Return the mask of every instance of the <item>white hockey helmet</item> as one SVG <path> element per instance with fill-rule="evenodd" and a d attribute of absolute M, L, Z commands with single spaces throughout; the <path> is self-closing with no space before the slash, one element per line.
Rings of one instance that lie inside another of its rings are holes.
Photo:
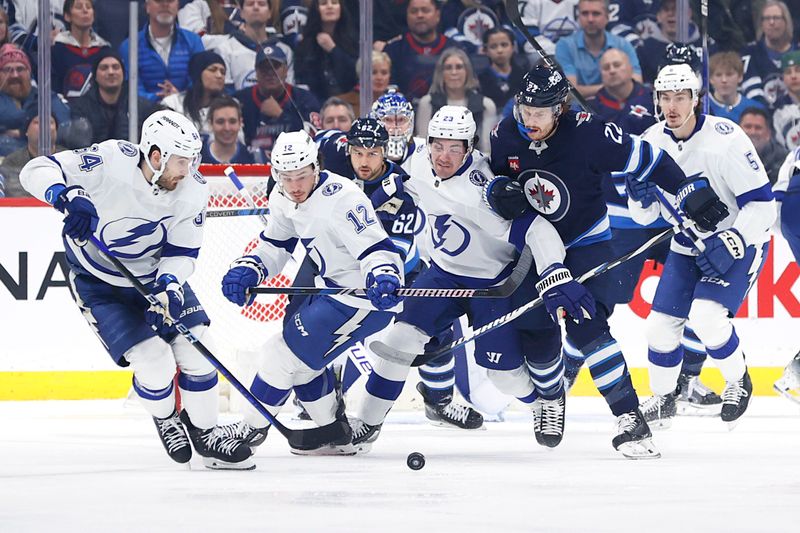
<path fill-rule="evenodd" d="M 202 140 L 194 124 L 185 116 L 171 110 L 162 110 L 154 113 L 145 120 L 142 129 L 139 148 L 149 168 L 154 173 L 151 183 L 155 195 L 163 190 L 156 184 L 163 173 L 169 158 L 174 155 L 191 159 L 190 172 L 194 172 L 199 164 L 202 147 Z M 158 148 L 162 156 L 162 162 L 159 169 L 153 168 L 149 156 L 153 147 Z"/>
<path fill-rule="evenodd" d="M 659 115 L 659 92 L 670 91 L 679 92 L 685 90 L 691 91 L 693 108 L 697 105 L 701 87 L 701 83 L 696 74 L 689 64 L 672 64 L 664 67 L 659 71 L 654 83 L 654 93 L 653 91 L 654 107 Z"/>
<path fill-rule="evenodd" d="M 319 162 L 318 147 L 311 137 L 303 130 L 291 132 L 283 132 L 279 134 L 272 148 L 271 155 L 271 163 L 272 175 L 281 193 L 283 193 L 283 188 L 280 176 L 281 172 L 298 170 L 311 165 L 315 173 L 315 186 L 318 181 L 320 168 Z"/>
<path fill-rule="evenodd" d="M 431 119 L 428 126 L 427 144 L 430 157 L 430 148 L 432 139 L 450 139 L 466 141 L 466 152 L 462 161 L 462 165 L 466 161 L 473 149 L 476 139 L 476 124 L 474 120 L 472 112 L 467 108 L 463 106 L 445 105 L 436 112 Z"/>

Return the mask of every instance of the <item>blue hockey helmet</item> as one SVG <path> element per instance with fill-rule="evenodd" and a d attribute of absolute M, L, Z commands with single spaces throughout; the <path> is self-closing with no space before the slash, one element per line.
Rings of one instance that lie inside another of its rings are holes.
<path fill-rule="evenodd" d="M 376 118 L 358 118 L 353 123 L 346 135 L 348 145 L 352 146 L 369 148 L 380 147 L 386 147 L 389 141 L 389 136 L 385 127 Z"/>
<path fill-rule="evenodd" d="M 414 112 L 412 104 L 407 100 L 403 94 L 397 91 L 396 87 L 391 87 L 373 103 L 369 117 L 379 120 L 386 128 L 389 136 L 389 142 L 387 146 L 387 157 L 394 161 L 402 161 L 406 156 L 407 145 L 411 140 L 414 129 Z"/>
<path fill-rule="evenodd" d="M 522 87 L 515 97 L 517 104 L 540 108 L 551 107 L 565 103 L 570 89 L 569 81 L 557 70 L 552 69 L 540 63 L 531 69 L 523 78 Z"/>
<path fill-rule="evenodd" d="M 695 48 L 687 44 L 676 42 L 667 44 L 667 45 L 661 65 L 659 65 L 659 70 L 668 65 L 687 64 L 691 67 L 694 72 L 699 73 L 702 69 L 702 63 L 701 58 Z"/>

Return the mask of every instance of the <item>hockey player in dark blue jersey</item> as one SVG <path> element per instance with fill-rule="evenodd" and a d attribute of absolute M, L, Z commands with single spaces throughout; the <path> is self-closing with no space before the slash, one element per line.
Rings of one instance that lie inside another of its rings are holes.
<path fill-rule="evenodd" d="M 327 132 L 319 142 L 325 168 L 340 175 L 354 179 L 369 197 L 384 228 L 393 242 L 405 255 L 405 278 L 408 285 L 425 266 L 421 261 L 415 237 L 424 227 L 425 218 L 409 194 L 403 191 L 402 182 L 408 179 L 408 174 L 396 163 L 388 159 L 386 150 L 390 137 L 385 127 L 375 118 L 358 118 L 347 133 Z M 426 416 L 433 424 L 466 429 L 477 429 L 483 426 L 483 417 L 469 406 L 463 406 L 453 402 L 453 391 L 455 378 L 453 353 L 449 353 L 420 367 L 421 382 L 417 387 L 424 399 Z M 345 392 L 359 372 L 349 358 L 343 376 L 343 388 Z M 441 339 L 449 343 L 453 339 Z"/>
<path fill-rule="evenodd" d="M 510 178 L 497 178 L 486 186 L 487 201 L 504 218 L 517 218 L 532 209 L 553 223 L 567 247 L 566 266 L 576 274 L 585 272 L 597 265 L 614 258 L 610 227 L 602 186 L 604 175 L 610 172 L 626 173 L 629 193 L 634 200 L 645 197 L 655 183 L 668 192 L 690 191 L 686 212 L 699 225 L 711 226 L 718 221 L 720 200 L 709 188 L 698 186 L 698 180 L 688 180 L 671 157 L 638 138 L 627 135 L 615 123 L 602 123 L 585 112 L 569 112 L 566 101 L 570 86 L 560 73 L 540 65 L 530 70 L 516 99 L 514 117 L 505 118 L 492 133 L 492 171 Z M 581 323 L 565 322 L 569 341 L 584 355 L 595 383 L 617 418 L 618 433 L 612 441 L 614 447 L 629 458 L 652 458 L 660 456 L 650 440 L 651 434 L 639 408 L 639 402 L 621 349 L 610 333 L 607 318 L 614 304 L 616 287 L 612 278 L 602 276 L 585 281 L 597 302 L 597 313 L 594 319 Z M 552 329 L 558 327 L 542 309 L 525 315 L 515 322 L 532 340 L 552 337 Z M 524 284 L 514 295 L 520 305 L 537 296 L 531 284 Z M 561 347 L 555 344 L 546 348 L 557 352 Z"/>

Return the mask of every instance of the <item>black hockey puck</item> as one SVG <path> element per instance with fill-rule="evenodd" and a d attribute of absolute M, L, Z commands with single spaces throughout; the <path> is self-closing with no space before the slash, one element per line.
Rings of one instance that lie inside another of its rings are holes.
<path fill-rule="evenodd" d="M 410 469 L 414 470 L 418 470 L 422 469 L 425 465 L 425 458 L 423 454 L 418 452 L 413 452 L 408 455 L 407 460 L 407 465 Z"/>

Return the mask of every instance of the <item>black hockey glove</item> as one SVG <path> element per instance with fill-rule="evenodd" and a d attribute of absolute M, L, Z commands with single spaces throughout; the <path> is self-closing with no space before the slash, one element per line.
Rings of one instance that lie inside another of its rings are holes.
<path fill-rule="evenodd" d="M 685 212 L 688 217 L 694 221 L 699 229 L 709 232 L 715 231 L 719 223 L 729 216 L 729 212 L 727 207 L 712 188 L 706 178 L 698 178 L 688 179 L 682 183 L 677 193 L 677 200 L 681 209 Z"/>
<path fill-rule="evenodd" d="M 484 186 L 483 195 L 484 200 L 491 209 L 504 219 L 511 220 L 524 215 L 532 208 L 525 195 L 523 187 L 520 183 L 505 176 L 498 176 Z"/>

